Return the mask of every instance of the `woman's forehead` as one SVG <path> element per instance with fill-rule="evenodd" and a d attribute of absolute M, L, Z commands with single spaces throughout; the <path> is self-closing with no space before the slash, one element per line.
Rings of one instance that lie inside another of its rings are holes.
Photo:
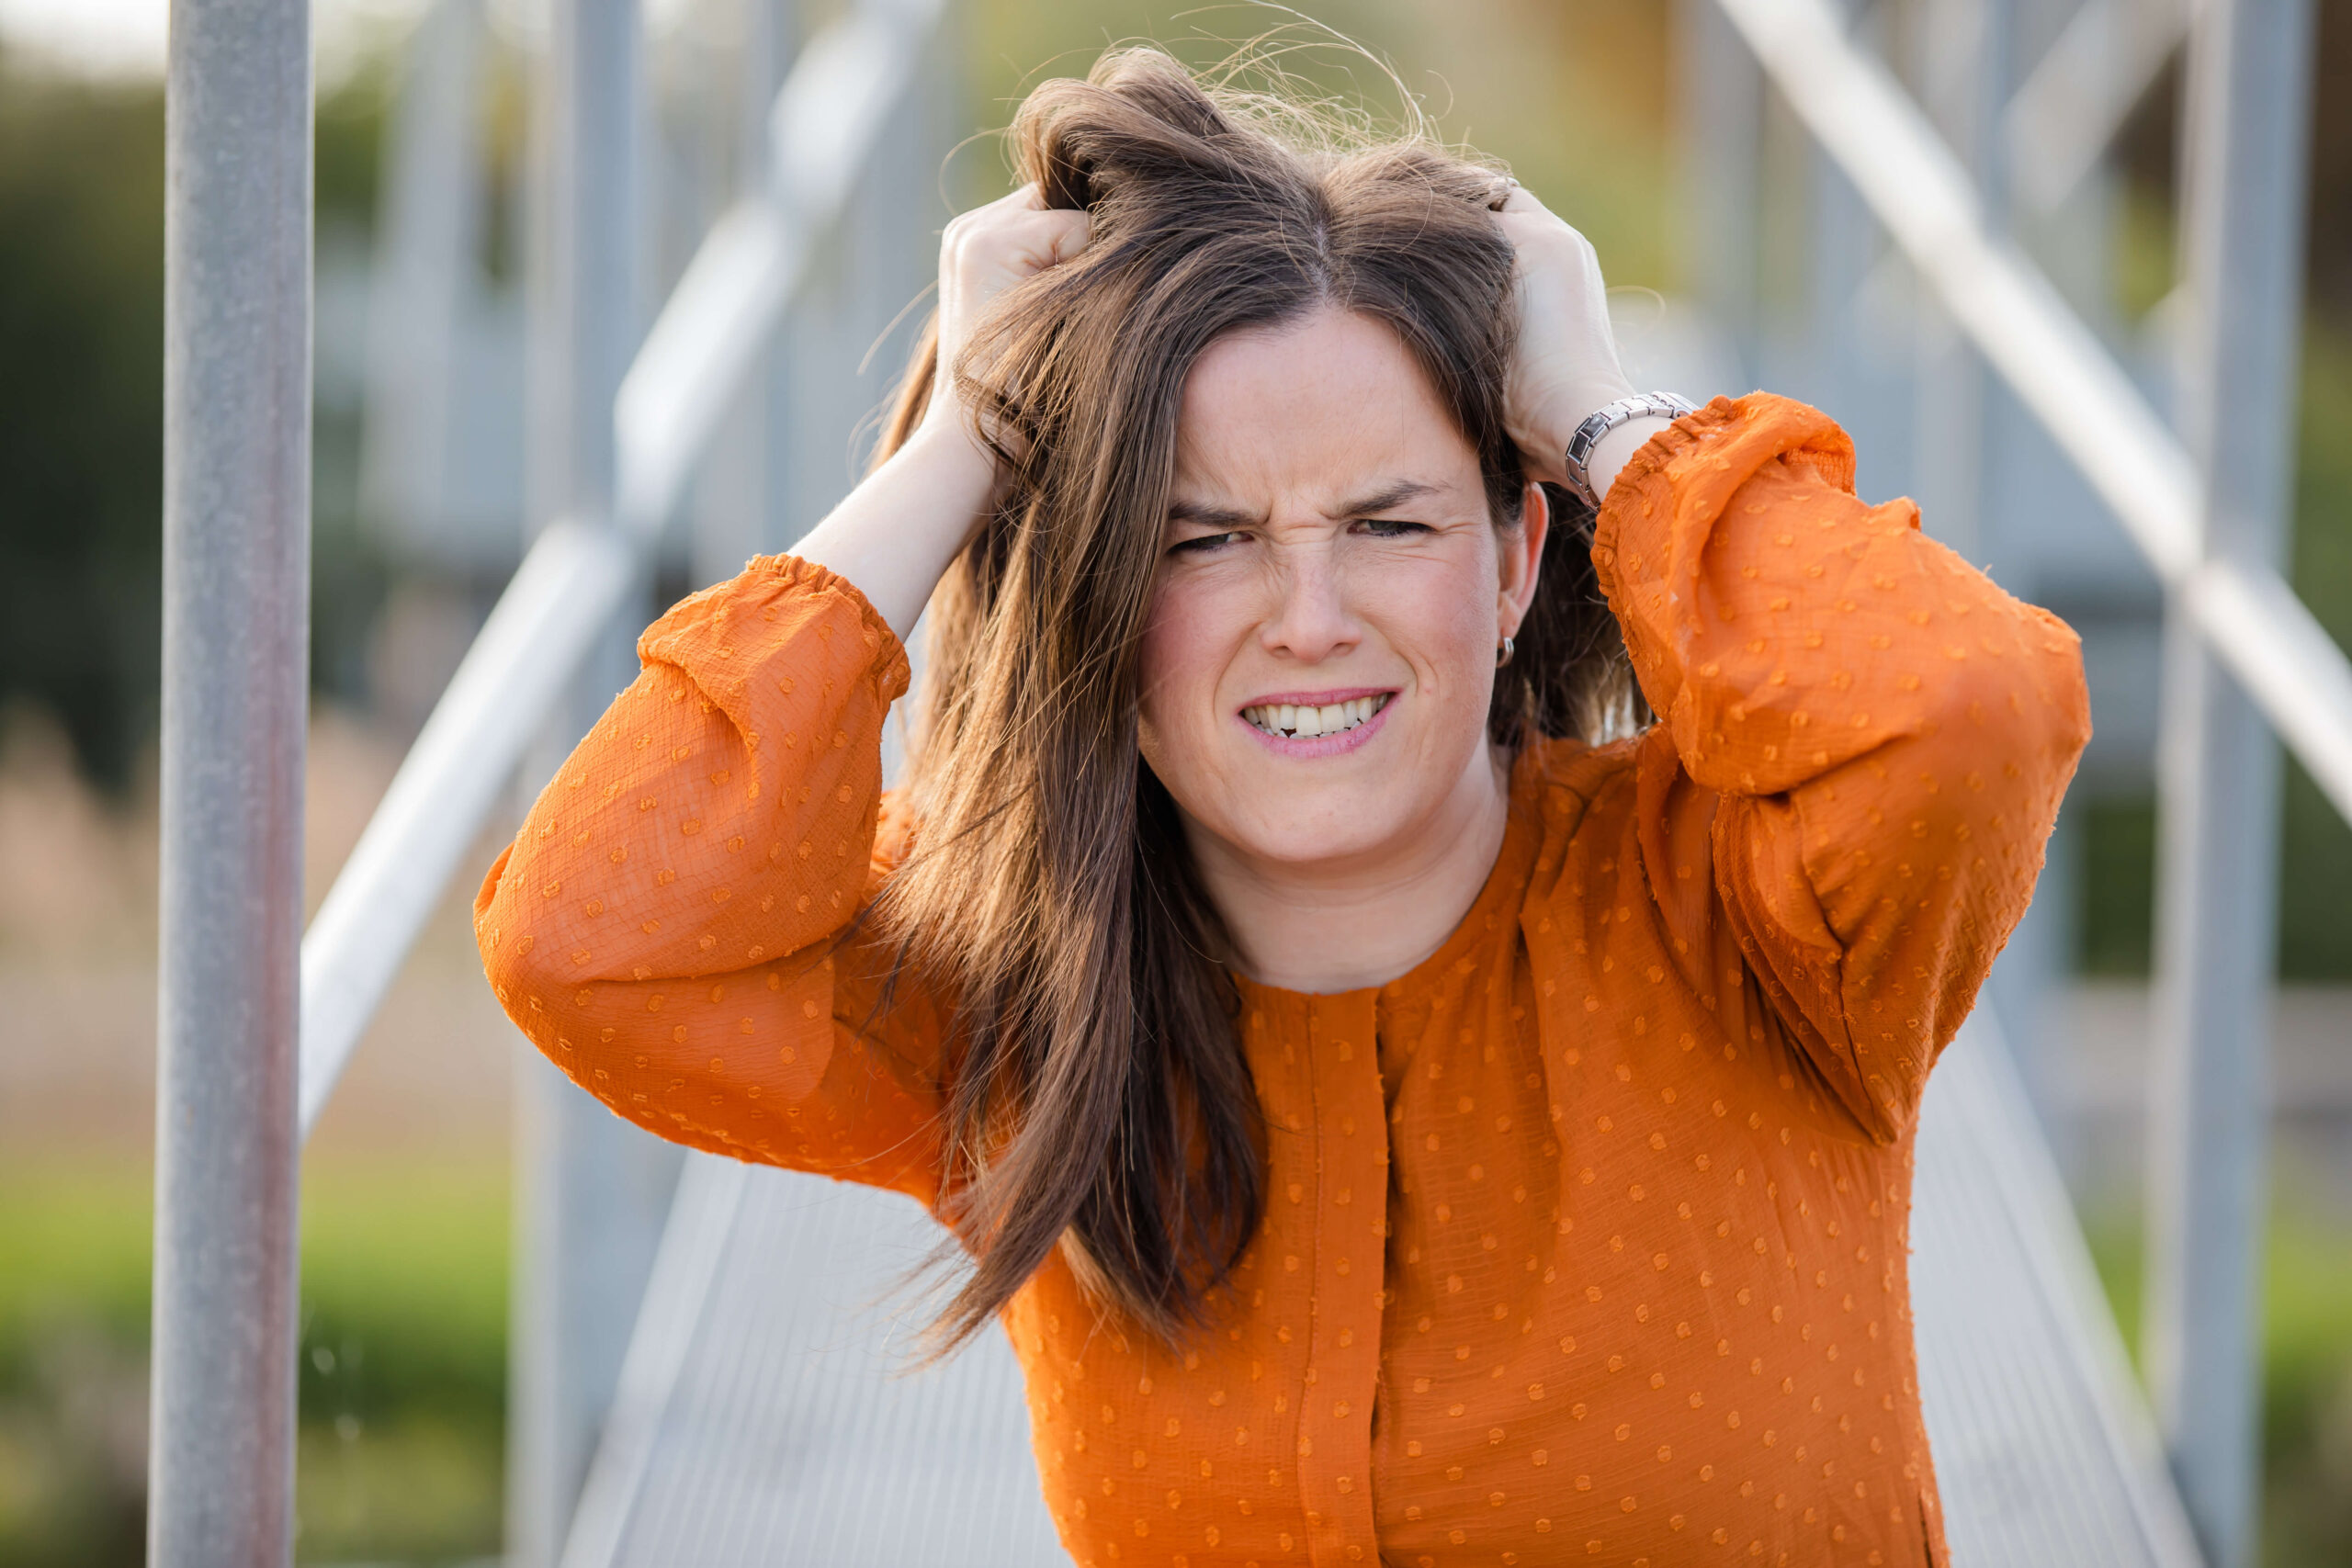
<path fill-rule="evenodd" d="M 1232 333 L 1210 346 L 1187 378 L 1179 421 L 1175 495 L 1180 503 L 1260 509 L 1279 496 L 1338 515 L 1360 511 L 1363 501 L 1406 484 L 1416 500 L 1434 501 L 1457 489 L 1477 495 L 1481 482 L 1478 459 L 1409 352 L 1391 329 L 1369 318 L 1327 307 L 1281 327 Z"/>

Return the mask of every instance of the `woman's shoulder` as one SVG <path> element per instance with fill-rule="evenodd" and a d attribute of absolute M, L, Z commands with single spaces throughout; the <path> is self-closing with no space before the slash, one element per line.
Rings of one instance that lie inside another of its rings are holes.
<path fill-rule="evenodd" d="M 1600 897 L 1613 907 L 1631 886 L 1647 887 L 1653 853 L 1694 824 L 1688 815 L 1668 804 L 1679 776 L 1668 735 L 1654 723 L 1637 733 L 1600 745 L 1571 739 L 1550 739 L 1522 750 L 1514 771 L 1511 796 L 1514 822 L 1534 840 L 1526 866 L 1525 908 L 1555 914 L 1561 902 Z"/>
<path fill-rule="evenodd" d="M 1534 882 L 1539 885 L 1558 874 L 1572 860 L 1572 847 L 1590 848 L 1594 836 L 1614 840 L 1628 827 L 1636 806 L 1639 761 L 1646 732 L 1598 745 L 1569 738 L 1546 739 L 1524 747 L 1513 765 L 1511 811 L 1538 828 Z M 1544 887 L 1531 885 L 1530 894 L 1542 897 Z"/>
<path fill-rule="evenodd" d="M 877 801 L 875 840 L 869 861 L 876 882 L 896 872 L 914 852 L 918 823 L 913 805 L 906 787 L 886 789 Z"/>

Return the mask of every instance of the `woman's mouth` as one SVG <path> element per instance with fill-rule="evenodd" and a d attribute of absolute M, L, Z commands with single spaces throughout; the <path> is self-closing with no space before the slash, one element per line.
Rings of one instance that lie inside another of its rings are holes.
<path fill-rule="evenodd" d="M 1311 739 L 1345 733 L 1368 723 L 1386 706 L 1393 694 L 1382 693 L 1323 705 L 1272 703 L 1250 705 L 1241 710 L 1242 718 L 1264 734 L 1278 739 Z"/>

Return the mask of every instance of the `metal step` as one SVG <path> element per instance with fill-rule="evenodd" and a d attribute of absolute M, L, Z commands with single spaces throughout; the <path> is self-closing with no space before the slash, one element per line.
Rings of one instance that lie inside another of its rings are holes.
<path fill-rule="evenodd" d="M 939 1227 L 913 1200 L 890 1192 L 698 1155 L 691 1156 L 606 1429 L 561 1561 L 563 1568 L 903 1567 L 937 1562 L 995 1568 L 1068 1563 L 1038 1491 L 1021 1375 L 1007 1339 L 993 1326 L 946 1365 L 915 1372 L 913 1327 L 928 1316 L 905 1281 L 940 1239 Z"/>
<path fill-rule="evenodd" d="M 1929 1077 L 1917 1144 L 1911 1284 L 1923 1403 L 1954 1568 L 2032 1568 L 2062 1562 L 2079 1568 L 2193 1568 L 2202 1562 L 2065 1190 L 1990 1009 L 1980 1006 Z"/>

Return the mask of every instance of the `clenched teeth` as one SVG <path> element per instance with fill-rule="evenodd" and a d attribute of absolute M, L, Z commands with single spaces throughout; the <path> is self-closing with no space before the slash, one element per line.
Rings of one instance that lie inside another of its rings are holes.
<path fill-rule="evenodd" d="M 1289 738 L 1309 738 L 1343 732 L 1363 724 L 1387 705 L 1390 694 L 1385 694 L 1318 706 L 1308 705 L 1258 705 L 1242 709 L 1245 719 L 1267 734 Z"/>

